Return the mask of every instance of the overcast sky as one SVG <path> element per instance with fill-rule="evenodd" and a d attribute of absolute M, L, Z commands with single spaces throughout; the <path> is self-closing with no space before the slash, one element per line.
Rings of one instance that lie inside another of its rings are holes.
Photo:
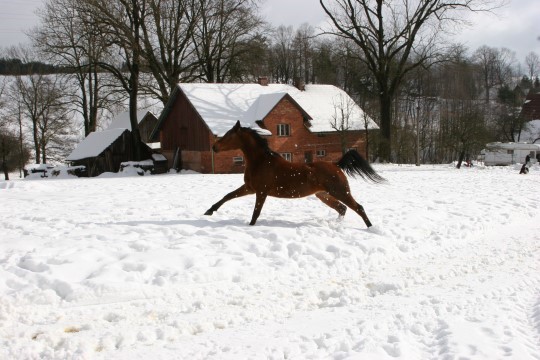
<path fill-rule="evenodd" d="M 491 47 L 506 47 L 516 52 L 518 61 L 522 64 L 527 53 L 533 51 L 540 55 L 540 0 L 509 0 L 509 5 L 502 9 L 497 10 L 497 16 L 485 14 L 476 15 L 471 19 L 475 25 L 471 28 L 464 30 L 454 37 L 454 41 L 463 43 L 473 50 L 482 45 L 487 45 Z M 24 33 L 37 24 L 36 10 L 43 4 L 43 0 L 0 0 L 1 9 L 0 16 L 0 47 L 4 48 L 28 41 Z M 263 16 L 271 23 L 275 25 L 292 25 L 296 27 L 303 23 L 307 23 L 317 27 L 327 22 L 318 0 L 263 0 L 262 11 Z"/>

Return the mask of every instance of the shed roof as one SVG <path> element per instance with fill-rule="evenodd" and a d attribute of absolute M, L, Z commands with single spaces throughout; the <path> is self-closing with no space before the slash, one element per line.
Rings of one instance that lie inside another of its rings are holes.
<path fill-rule="evenodd" d="M 68 161 L 74 161 L 97 156 L 99 155 L 120 137 L 128 129 L 122 128 L 117 129 L 111 129 L 98 132 L 92 132 L 81 142 L 78 145 L 66 159 Z"/>
<path fill-rule="evenodd" d="M 119 129 L 121 128 L 131 130 L 131 126 L 129 113 L 128 111 L 126 112 L 122 112 L 116 115 L 107 129 Z M 140 124 L 150 111 L 144 110 L 140 110 L 138 111 L 137 112 L 137 116 L 138 124 Z"/>
<path fill-rule="evenodd" d="M 281 84 L 271 84 L 264 86 L 257 84 L 220 84 L 198 83 L 180 83 L 177 88 L 184 93 L 214 135 L 220 136 L 226 133 L 239 119 L 242 125 L 258 129 L 257 121 L 265 117 L 287 93 L 308 116 L 311 125 L 310 132 L 330 132 L 335 131 L 330 124 L 339 112 L 339 108 L 349 104 L 351 130 L 364 130 L 364 113 L 343 90 L 331 85 L 306 85 L 304 92 L 291 85 Z M 368 129 L 378 129 L 377 125 L 367 116 Z M 171 101 L 167 106 L 171 106 L 175 96 L 171 96 Z M 160 123 L 168 112 L 164 110 Z"/>

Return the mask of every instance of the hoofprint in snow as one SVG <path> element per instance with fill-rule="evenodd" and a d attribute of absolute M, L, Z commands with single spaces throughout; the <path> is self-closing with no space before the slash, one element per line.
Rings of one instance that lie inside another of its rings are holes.
<path fill-rule="evenodd" d="M 350 210 L 342 220 L 315 197 L 293 200 L 268 198 L 256 226 L 248 226 L 255 197 L 232 200 L 211 217 L 202 215 L 209 206 L 242 183 L 241 175 L 170 174 L 158 176 L 75 179 L 20 180 L 0 183 L 0 359 L 393 359 L 540 359 L 540 168 L 534 166 L 528 175 L 518 175 L 519 167 L 456 169 L 449 166 L 378 166 L 377 171 L 389 181 L 381 186 L 350 178 L 353 195 L 364 207 L 375 226 L 368 231 L 360 217 Z"/>

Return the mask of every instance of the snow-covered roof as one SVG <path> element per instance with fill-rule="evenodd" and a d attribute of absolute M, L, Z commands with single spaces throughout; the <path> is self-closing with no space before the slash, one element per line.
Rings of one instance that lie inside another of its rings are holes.
<path fill-rule="evenodd" d="M 220 136 L 226 133 L 239 119 L 243 126 L 258 128 L 256 121 L 264 118 L 287 93 L 309 116 L 311 125 L 310 132 L 329 132 L 334 131 L 330 124 L 343 104 L 350 103 L 350 130 L 364 130 L 364 113 L 343 90 L 331 85 L 306 85 L 304 92 L 293 86 L 284 84 L 271 84 L 264 86 L 257 84 L 232 84 L 180 83 L 179 87 L 214 134 Z M 377 125 L 368 117 L 368 129 L 378 129 Z"/>
<path fill-rule="evenodd" d="M 534 144 L 522 142 L 505 142 L 507 143 L 499 142 L 492 142 L 487 144 L 486 143 L 486 148 L 489 149 L 499 149 L 532 150 L 540 150 L 540 144 Z"/>
<path fill-rule="evenodd" d="M 114 117 L 111 123 L 108 128 L 109 129 L 126 129 L 131 130 L 131 126 L 129 112 L 121 112 Z M 139 125 L 141 122 L 148 112 L 147 110 L 141 110 L 137 111 L 137 118 Z"/>
<path fill-rule="evenodd" d="M 111 129 L 98 132 L 92 132 L 80 143 L 66 159 L 68 161 L 74 161 L 97 156 L 100 154 L 126 131 L 125 127 L 117 129 Z"/>
<path fill-rule="evenodd" d="M 241 122 L 249 124 L 253 124 L 257 121 L 261 120 L 278 104 L 280 100 L 288 94 L 284 92 L 276 92 L 278 93 L 264 94 L 260 95 L 247 110 L 244 114 Z"/>

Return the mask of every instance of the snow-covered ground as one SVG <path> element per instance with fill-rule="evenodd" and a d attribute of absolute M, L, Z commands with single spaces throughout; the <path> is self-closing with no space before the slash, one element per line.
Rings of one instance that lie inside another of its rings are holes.
<path fill-rule="evenodd" d="M 518 175 L 519 167 L 456 169 L 449 166 L 408 166 L 380 165 L 375 167 L 389 182 L 379 186 L 350 178 L 353 195 L 362 203 L 375 226 L 368 231 L 360 218 L 350 210 L 342 221 L 315 197 L 295 200 L 268 198 L 256 226 L 249 226 L 255 197 L 232 200 L 211 217 L 201 215 L 215 202 L 242 183 L 242 176 L 186 174 L 80 179 L 17 180 L 0 183 L 0 359 L 459 359 L 540 359 L 540 168 L 534 167 L 528 175 Z"/>

